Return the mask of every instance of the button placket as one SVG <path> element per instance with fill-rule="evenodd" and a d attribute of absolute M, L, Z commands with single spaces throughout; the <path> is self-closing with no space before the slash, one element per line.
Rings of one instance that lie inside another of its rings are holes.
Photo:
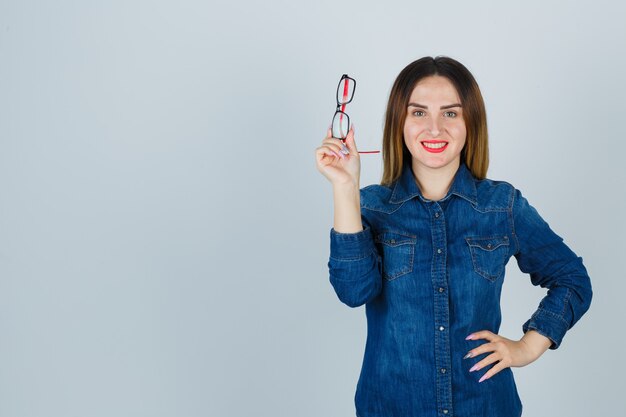
<path fill-rule="evenodd" d="M 450 349 L 449 332 L 446 331 L 450 324 L 449 315 L 449 300 L 445 290 L 448 286 L 447 271 L 447 250 L 446 225 L 443 210 L 436 201 L 430 206 L 431 220 L 432 248 L 434 255 L 431 270 L 434 290 L 436 295 L 434 302 L 435 318 L 435 365 L 438 370 L 437 387 L 437 402 L 441 414 L 446 409 L 446 414 L 450 413 L 451 399 L 451 372 L 447 372 L 451 366 L 451 359 L 447 353 Z"/>

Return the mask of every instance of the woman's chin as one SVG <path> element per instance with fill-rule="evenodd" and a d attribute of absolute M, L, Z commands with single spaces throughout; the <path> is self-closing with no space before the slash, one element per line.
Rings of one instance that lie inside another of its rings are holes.
<path fill-rule="evenodd" d="M 443 168 L 455 162 L 456 159 L 460 161 L 460 157 L 451 159 L 446 156 L 442 155 L 436 156 L 429 155 L 425 156 L 420 155 L 420 157 L 413 157 L 419 164 L 425 167 L 432 169 L 436 169 Z"/>

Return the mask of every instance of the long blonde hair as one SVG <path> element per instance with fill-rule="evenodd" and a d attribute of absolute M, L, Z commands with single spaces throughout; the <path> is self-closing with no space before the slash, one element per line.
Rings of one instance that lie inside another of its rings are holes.
<path fill-rule="evenodd" d="M 406 66 L 400 73 L 393 84 L 389 98 L 386 113 L 383 136 L 383 176 L 380 184 L 388 186 L 400 177 L 404 163 L 411 162 L 411 155 L 404 142 L 403 133 L 409 99 L 417 83 L 423 78 L 434 75 L 439 75 L 448 78 L 455 87 L 460 98 L 466 130 L 466 141 L 461 153 L 461 158 L 476 179 L 484 179 L 487 173 L 489 161 L 487 119 L 484 103 L 478 84 L 468 69 L 459 62 L 451 58 L 444 56 L 431 57 L 427 56 L 419 59 Z"/>

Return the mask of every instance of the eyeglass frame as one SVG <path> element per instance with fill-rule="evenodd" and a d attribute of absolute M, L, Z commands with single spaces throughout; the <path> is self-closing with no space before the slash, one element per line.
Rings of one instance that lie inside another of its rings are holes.
<path fill-rule="evenodd" d="M 342 110 L 345 109 L 345 105 L 351 102 L 354 97 L 354 93 L 356 89 L 356 81 L 354 78 L 350 77 L 346 74 L 343 74 L 338 84 L 336 93 L 336 97 L 337 105 L 335 113 L 334 113 L 331 126 L 334 125 L 334 121 L 338 113 L 339 113 L 346 117 L 347 121 L 347 125 L 348 127 L 346 131 L 349 132 L 350 128 L 350 118 L 347 113 Z M 339 102 L 339 93 L 341 85 L 345 78 L 353 81 L 354 85 L 352 91 L 351 96 L 349 100 L 345 102 Z M 347 137 L 347 132 L 345 137 L 336 138 L 343 140 Z M 331 134 L 333 133 L 331 128 Z M 335 138 L 334 136 L 331 137 Z"/>

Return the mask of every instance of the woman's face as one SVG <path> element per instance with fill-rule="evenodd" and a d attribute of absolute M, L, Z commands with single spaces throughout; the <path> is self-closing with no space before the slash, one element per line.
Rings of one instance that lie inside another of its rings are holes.
<path fill-rule="evenodd" d="M 466 140 L 466 127 L 464 122 L 460 99 L 454 85 L 445 77 L 437 75 L 424 78 L 417 83 L 410 97 L 403 131 L 404 135 L 404 141 L 412 156 L 413 162 L 431 168 L 441 168 L 452 163 L 456 168 L 460 162 L 460 155 Z"/>

